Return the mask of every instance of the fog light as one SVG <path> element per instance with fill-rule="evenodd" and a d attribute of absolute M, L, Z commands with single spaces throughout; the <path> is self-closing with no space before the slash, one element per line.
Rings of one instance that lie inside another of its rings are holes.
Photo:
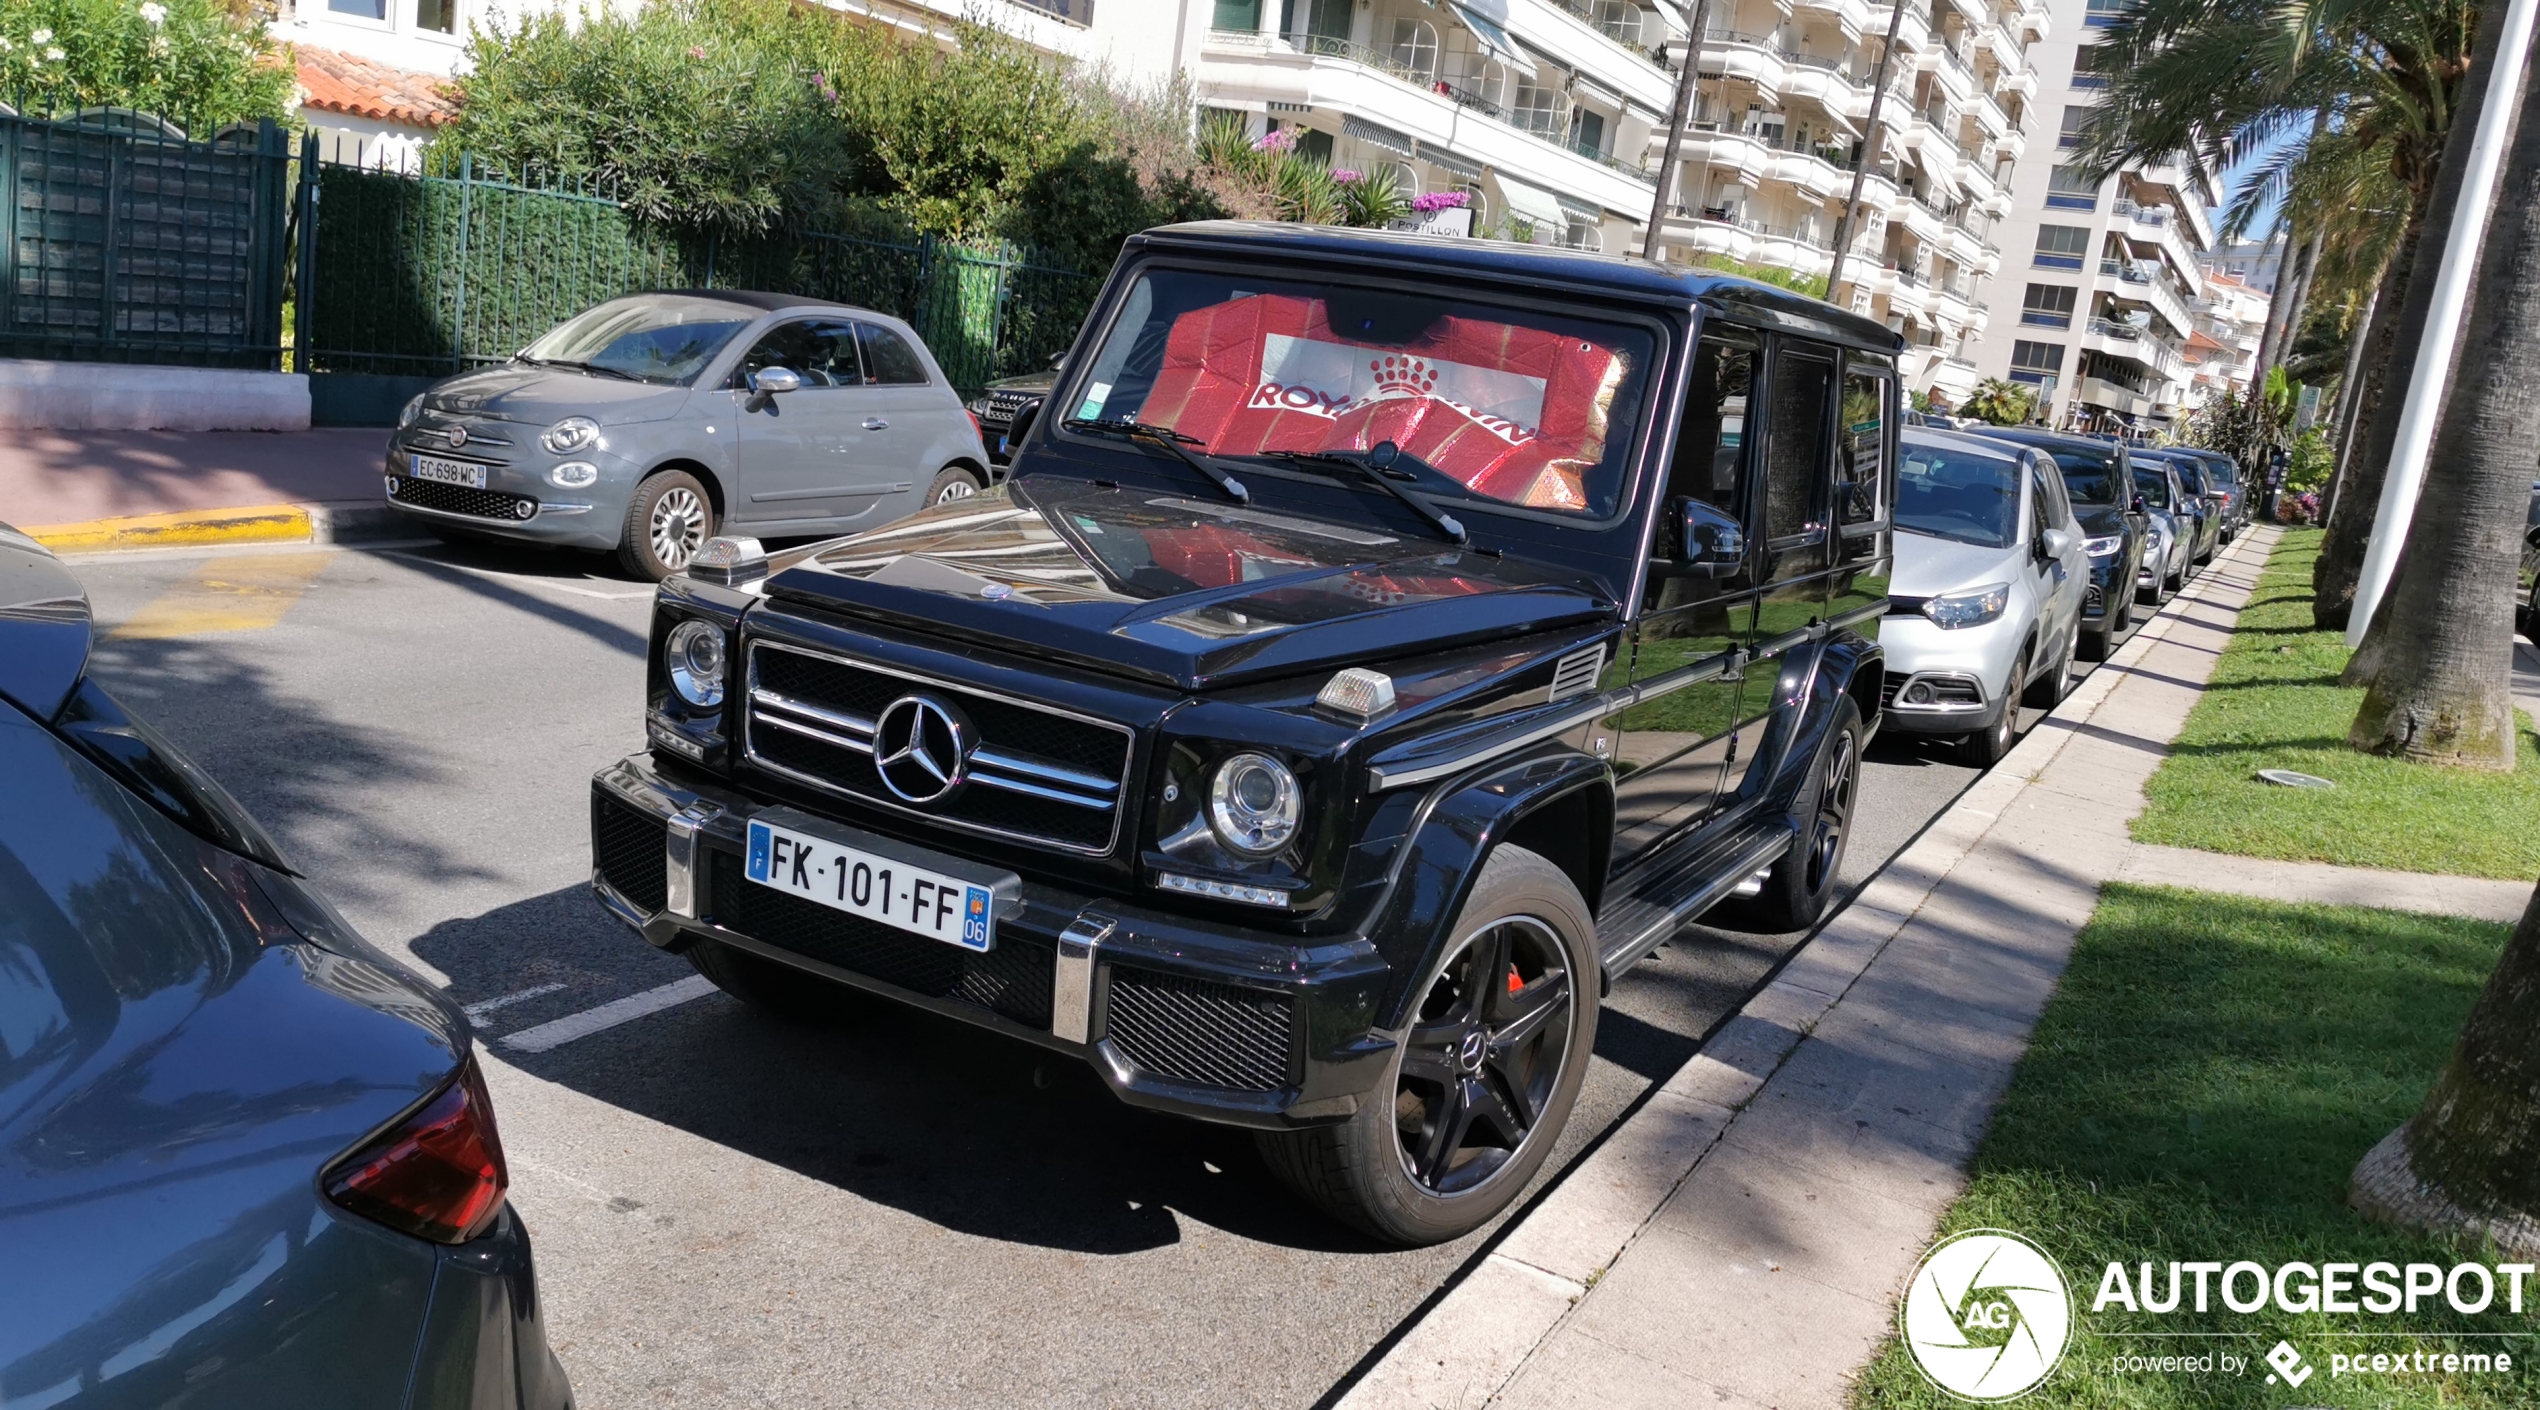
<path fill-rule="evenodd" d="M 1909 703 L 1920 704 L 1930 703 L 1933 698 L 1933 692 L 1928 684 L 1916 683 L 1906 689 L 1905 698 Z"/>
<path fill-rule="evenodd" d="M 598 477 L 597 467 L 589 463 L 576 461 L 557 464 L 549 469 L 547 476 L 551 483 L 563 488 L 583 488 L 595 483 Z"/>
<path fill-rule="evenodd" d="M 1288 893 L 1274 888 L 1227 882 L 1160 871 L 1156 876 L 1161 889 L 1209 898 L 1284 909 L 1289 905 Z"/>
<path fill-rule="evenodd" d="M 528 520 L 536 514 L 538 506 L 535 501 L 524 499 L 517 502 L 513 511 L 516 518 L 523 520 Z"/>

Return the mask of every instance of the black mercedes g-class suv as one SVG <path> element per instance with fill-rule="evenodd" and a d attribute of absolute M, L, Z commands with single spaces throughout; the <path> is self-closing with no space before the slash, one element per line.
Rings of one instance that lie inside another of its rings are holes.
<path fill-rule="evenodd" d="M 1865 741 L 1877 722 L 1898 414 L 1895 335 L 1870 321 L 1770 286 L 1569 251 L 1298 226 L 1215 223 L 1156 229 L 1129 241 L 1044 412 L 1019 429 L 1010 483 L 871 532 L 767 558 L 748 540 L 717 540 L 661 588 L 651 632 L 646 752 L 598 773 L 593 798 L 595 889 L 606 907 L 744 1001 L 779 1011 L 824 1010 L 852 985 L 1084 1058 L 1129 1103 L 1257 1129 L 1270 1166 L 1330 1213 L 1392 1241 L 1443 1241 L 1503 1209 L 1542 1163 L 1574 1103 L 1610 981 L 1697 916 L 1780 933 L 1812 925 L 1836 886 Z"/>

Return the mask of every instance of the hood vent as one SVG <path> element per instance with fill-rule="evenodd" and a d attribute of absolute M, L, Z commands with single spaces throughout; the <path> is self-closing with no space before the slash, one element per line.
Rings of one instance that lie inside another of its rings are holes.
<path fill-rule="evenodd" d="M 1605 645 L 1600 644 L 1562 657 L 1556 665 L 1548 701 L 1555 702 L 1594 690 L 1599 680 L 1605 659 Z"/>

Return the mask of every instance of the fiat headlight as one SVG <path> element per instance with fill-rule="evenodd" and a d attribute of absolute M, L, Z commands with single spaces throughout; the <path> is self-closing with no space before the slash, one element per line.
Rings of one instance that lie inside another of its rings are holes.
<path fill-rule="evenodd" d="M 410 426 L 419 418 L 423 408 L 424 398 L 423 394 L 417 394 L 405 403 L 398 414 L 396 424 L 399 430 Z"/>
<path fill-rule="evenodd" d="M 1261 753 L 1248 752 L 1234 755 L 1219 766 L 1210 785 L 1209 819 L 1222 844 L 1244 856 L 1265 857 L 1284 849 L 1296 835 L 1301 809 L 1301 794 L 1292 771 L 1276 760 Z"/>
<path fill-rule="evenodd" d="M 599 425 L 590 418 L 575 416 L 559 421 L 541 436 L 541 445 L 551 453 L 565 454 L 581 450 L 597 444 L 601 434 Z"/>
<path fill-rule="evenodd" d="M 671 687 L 682 700 L 696 707 L 711 707 L 722 702 L 725 692 L 726 653 L 724 632 L 714 624 L 692 619 L 673 628 L 664 647 Z"/>
<path fill-rule="evenodd" d="M 1923 612 L 1934 624 L 1944 629 L 1954 629 L 1992 622 L 2002 616 L 2007 607 L 2009 584 L 1995 584 L 1964 593 L 1935 597 L 1924 606 Z"/>

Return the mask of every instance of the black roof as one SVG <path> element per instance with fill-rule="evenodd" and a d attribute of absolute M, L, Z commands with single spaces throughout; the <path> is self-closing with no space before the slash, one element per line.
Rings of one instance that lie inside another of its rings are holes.
<path fill-rule="evenodd" d="M 2051 451 L 2056 450 L 2091 453 L 2112 459 L 2118 458 L 2120 451 L 2119 443 L 2095 437 L 2028 427 L 1999 427 L 1989 426 L 1971 430 L 1970 434 L 2013 441 Z"/>
<path fill-rule="evenodd" d="M 652 293 L 717 300 L 738 304 L 764 311 L 773 311 L 801 307 L 825 307 L 847 309 L 859 307 L 837 301 L 802 295 L 745 290 L 696 288 L 680 288 L 648 291 Z"/>
<path fill-rule="evenodd" d="M 1360 266 L 1395 266 L 1410 274 L 1454 274 L 1482 280 L 1524 283 L 1681 307 L 1697 303 L 1757 324 L 1826 337 L 1871 350 L 1894 353 L 1906 346 L 1901 336 L 1874 321 L 1813 298 L 1761 282 L 1710 271 L 1680 270 L 1642 259 L 1562 248 L 1386 231 L 1273 222 L 1209 221 L 1154 228 L 1131 238 L 1130 248 L 1175 248 L 1333 260 Z"/>

